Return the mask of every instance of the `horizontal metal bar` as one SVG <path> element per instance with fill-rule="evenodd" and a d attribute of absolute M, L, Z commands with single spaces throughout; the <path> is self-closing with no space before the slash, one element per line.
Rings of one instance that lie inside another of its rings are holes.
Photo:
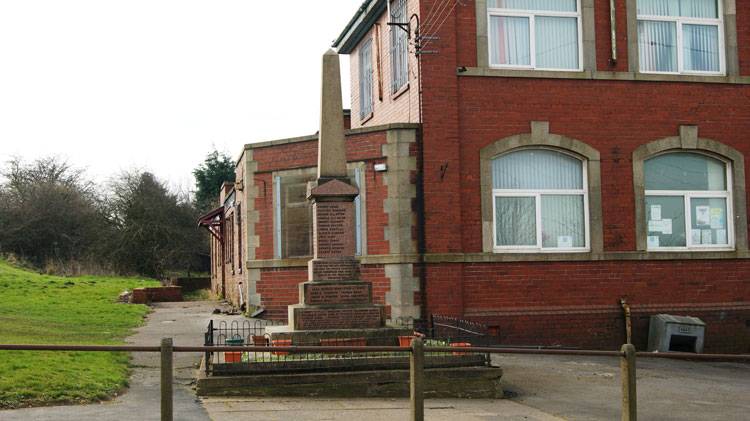
<path fill-rule="evenodd" d="M 574 355 L 597 356 L 623 356 L 624 354 L 620 351 L 577 350 L 559 349 L 561 350 L 550 349 L 507 348 L 481 347 L 425 347 L 425 352 L 436 352 L 440 353 L 459 352 L 509 354 L 526 354 L 559 355 Z"/>
<path fill-rule="evenodd" d="M 174 346 L 174 352 L 229 352 L 233 351 L 238 352 L 279 352 L 302 353 L 318 353 L 326 351 L 349 352 L 359 352 L 363 353 L 372 352 L 411 352 L 411 347 L 391 346 Z"/>
<path fill-rule="evenodd" d="M 411 347 L 399 346 L 174 346 L 172 352 L 279 352 L 302 353 L 316 353 L 332 351 L 360 353 L 375 352 L 411 352 Z M 559 355 L 604 356 L 624 356 L 623 352 L 615 351 L 552 349 L 506 348 L 486 347 L 425 347 L 425 353 L 451 353 L 455 352 L 470 353 L 517 354 Z M 161 346 L 142 346 L 124 345 L 120 346 L 102 345 L 56 345 L 34 344 L 0 344 L 0 350 L 70 351 L 104 351 L 127 352 L 161 352 Z M 666 352 L 662 353 L 646 352 L 637 352 L 636 357 L 706 360 L 750 361 L 750 354 L 703 354 Z"/>
<path fill-rule="evenodd" d="M 688 353 L 666 352 L 636 352 L 636 357 L 651 358 L 660 358 L 683 359 L 715 360 L 748 361 L 750 361 L 750 354 L 702 354 Z"/>

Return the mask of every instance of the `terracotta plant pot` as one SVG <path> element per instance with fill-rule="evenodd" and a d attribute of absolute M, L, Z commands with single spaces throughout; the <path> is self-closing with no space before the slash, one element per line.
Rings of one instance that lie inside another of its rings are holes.
<path fill-rule="evenodd" d="M 321 346 L 366 346 L 366 338 L 332 338 L 328 339 L 321 339 L 320 342 Z M 339 354 L 344 352 L 329 351 L 325 351 L 324 354 Z"/>
<path fill-rule="evenodd" d="M 225 357 L 225 362 L 228 363 L 234 363 L 241 362 L 242 358 L 242 352 L 226 352 L 224 353 Z"/>
<path fill-rule="evenodd" d="M 417 337 L 415 336 L 399 336 L 398 338 L 399 342 L 399 346 L 411 346 L 411 341 Z"/>
<path fill-rule="evenodd" d="M 273 340 L 273 345 L 276 346 L 291 346 L 292 344 L 292 340 L 290 339 L 275 339 L 277 340 Z M 279 355 L 277 356 L 285 355 L 289 355 L 289 352 L 273 352 L 272 355 Z"/>
<path fill-rule="evenodd" d="M 253 345 L 256 346 L 267 346 L 268 344 L 268 340 L 266 336 L 260 335 L 253 335 L 252 337 Z"/>
<path fill-rule="evenodd" d="M 471 347 L 471 344 L 469 343 L 451 343 L 450 346 L 453 347 Z M 453 352 L 453 355 L 461 355 L 466 354 L 466 352 Z"/>

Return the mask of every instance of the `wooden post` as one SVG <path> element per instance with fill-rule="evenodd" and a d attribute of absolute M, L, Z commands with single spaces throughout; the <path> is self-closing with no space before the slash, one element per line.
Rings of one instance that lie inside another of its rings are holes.
<path fill-rule="evenodd" d="M 173 360 L 173 347 L 172 338 L 163 338 L 161 341 L 161 421 L 173 421 L 173 387 L 172 382 Z"/>
<path fill-rule="evenodd" d="M 411 341 L 412 351 L 410 357 L 410 387 L 411 409 L 411 421 L 424 421 L 424 349 L 422 339 L 416 338 Z"/>
<path fill-rule="evenodd" d="M 621 349 L 624 355 L 621 358 L 622 395 L 622 421 L 637 421 L 637 415 L 636 382 L 636 370 L 635 347 L 631 344 L 624 344 Z"/>

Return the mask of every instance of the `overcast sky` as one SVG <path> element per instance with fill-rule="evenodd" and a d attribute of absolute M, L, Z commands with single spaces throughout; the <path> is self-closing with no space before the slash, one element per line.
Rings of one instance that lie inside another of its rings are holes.
<path fill-rule="evenodd" d="M 286 1 L 226 0 L 0 0 L 0 159 L 3 165 L 14 155 L 29 161 L 42 156 L 60 155 L 78 167 L 85 167 L 93 179 L 100 182 L 122 169 L 148 169 L 177 187 L 193 186 L 192 171 L 214 147 L 237 158 L 244 144 L 315 133 L 318 125 L 321 57 L 352 17 L 363 0 Z M 343 107 L 349 107 L 348 56 L 342 56 Z"/>

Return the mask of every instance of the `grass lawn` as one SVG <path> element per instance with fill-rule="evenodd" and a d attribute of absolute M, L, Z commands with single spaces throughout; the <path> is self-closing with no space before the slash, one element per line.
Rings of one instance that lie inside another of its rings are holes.
<path fill-rule="evenodd" d="M 140 325 L 149 309 L 143 305 L 124 304 L 116 302 L 119 292 L 141 286 L 158 286 L 157 281 L 128 278 L 92 276 L 66 278 L 41 275 L 14 267 L 0 258 L 0 344 L 69 344 L 114 345 L 125 343 L 123 338 L 131 333 L 131 328 Z M 9 408 L 69 403 L 93 402 L 110 398 L 127 386 L 129 355 L 125 353 L 100 352 L 22 351 L 0 351 L 0 408 Z"/>

